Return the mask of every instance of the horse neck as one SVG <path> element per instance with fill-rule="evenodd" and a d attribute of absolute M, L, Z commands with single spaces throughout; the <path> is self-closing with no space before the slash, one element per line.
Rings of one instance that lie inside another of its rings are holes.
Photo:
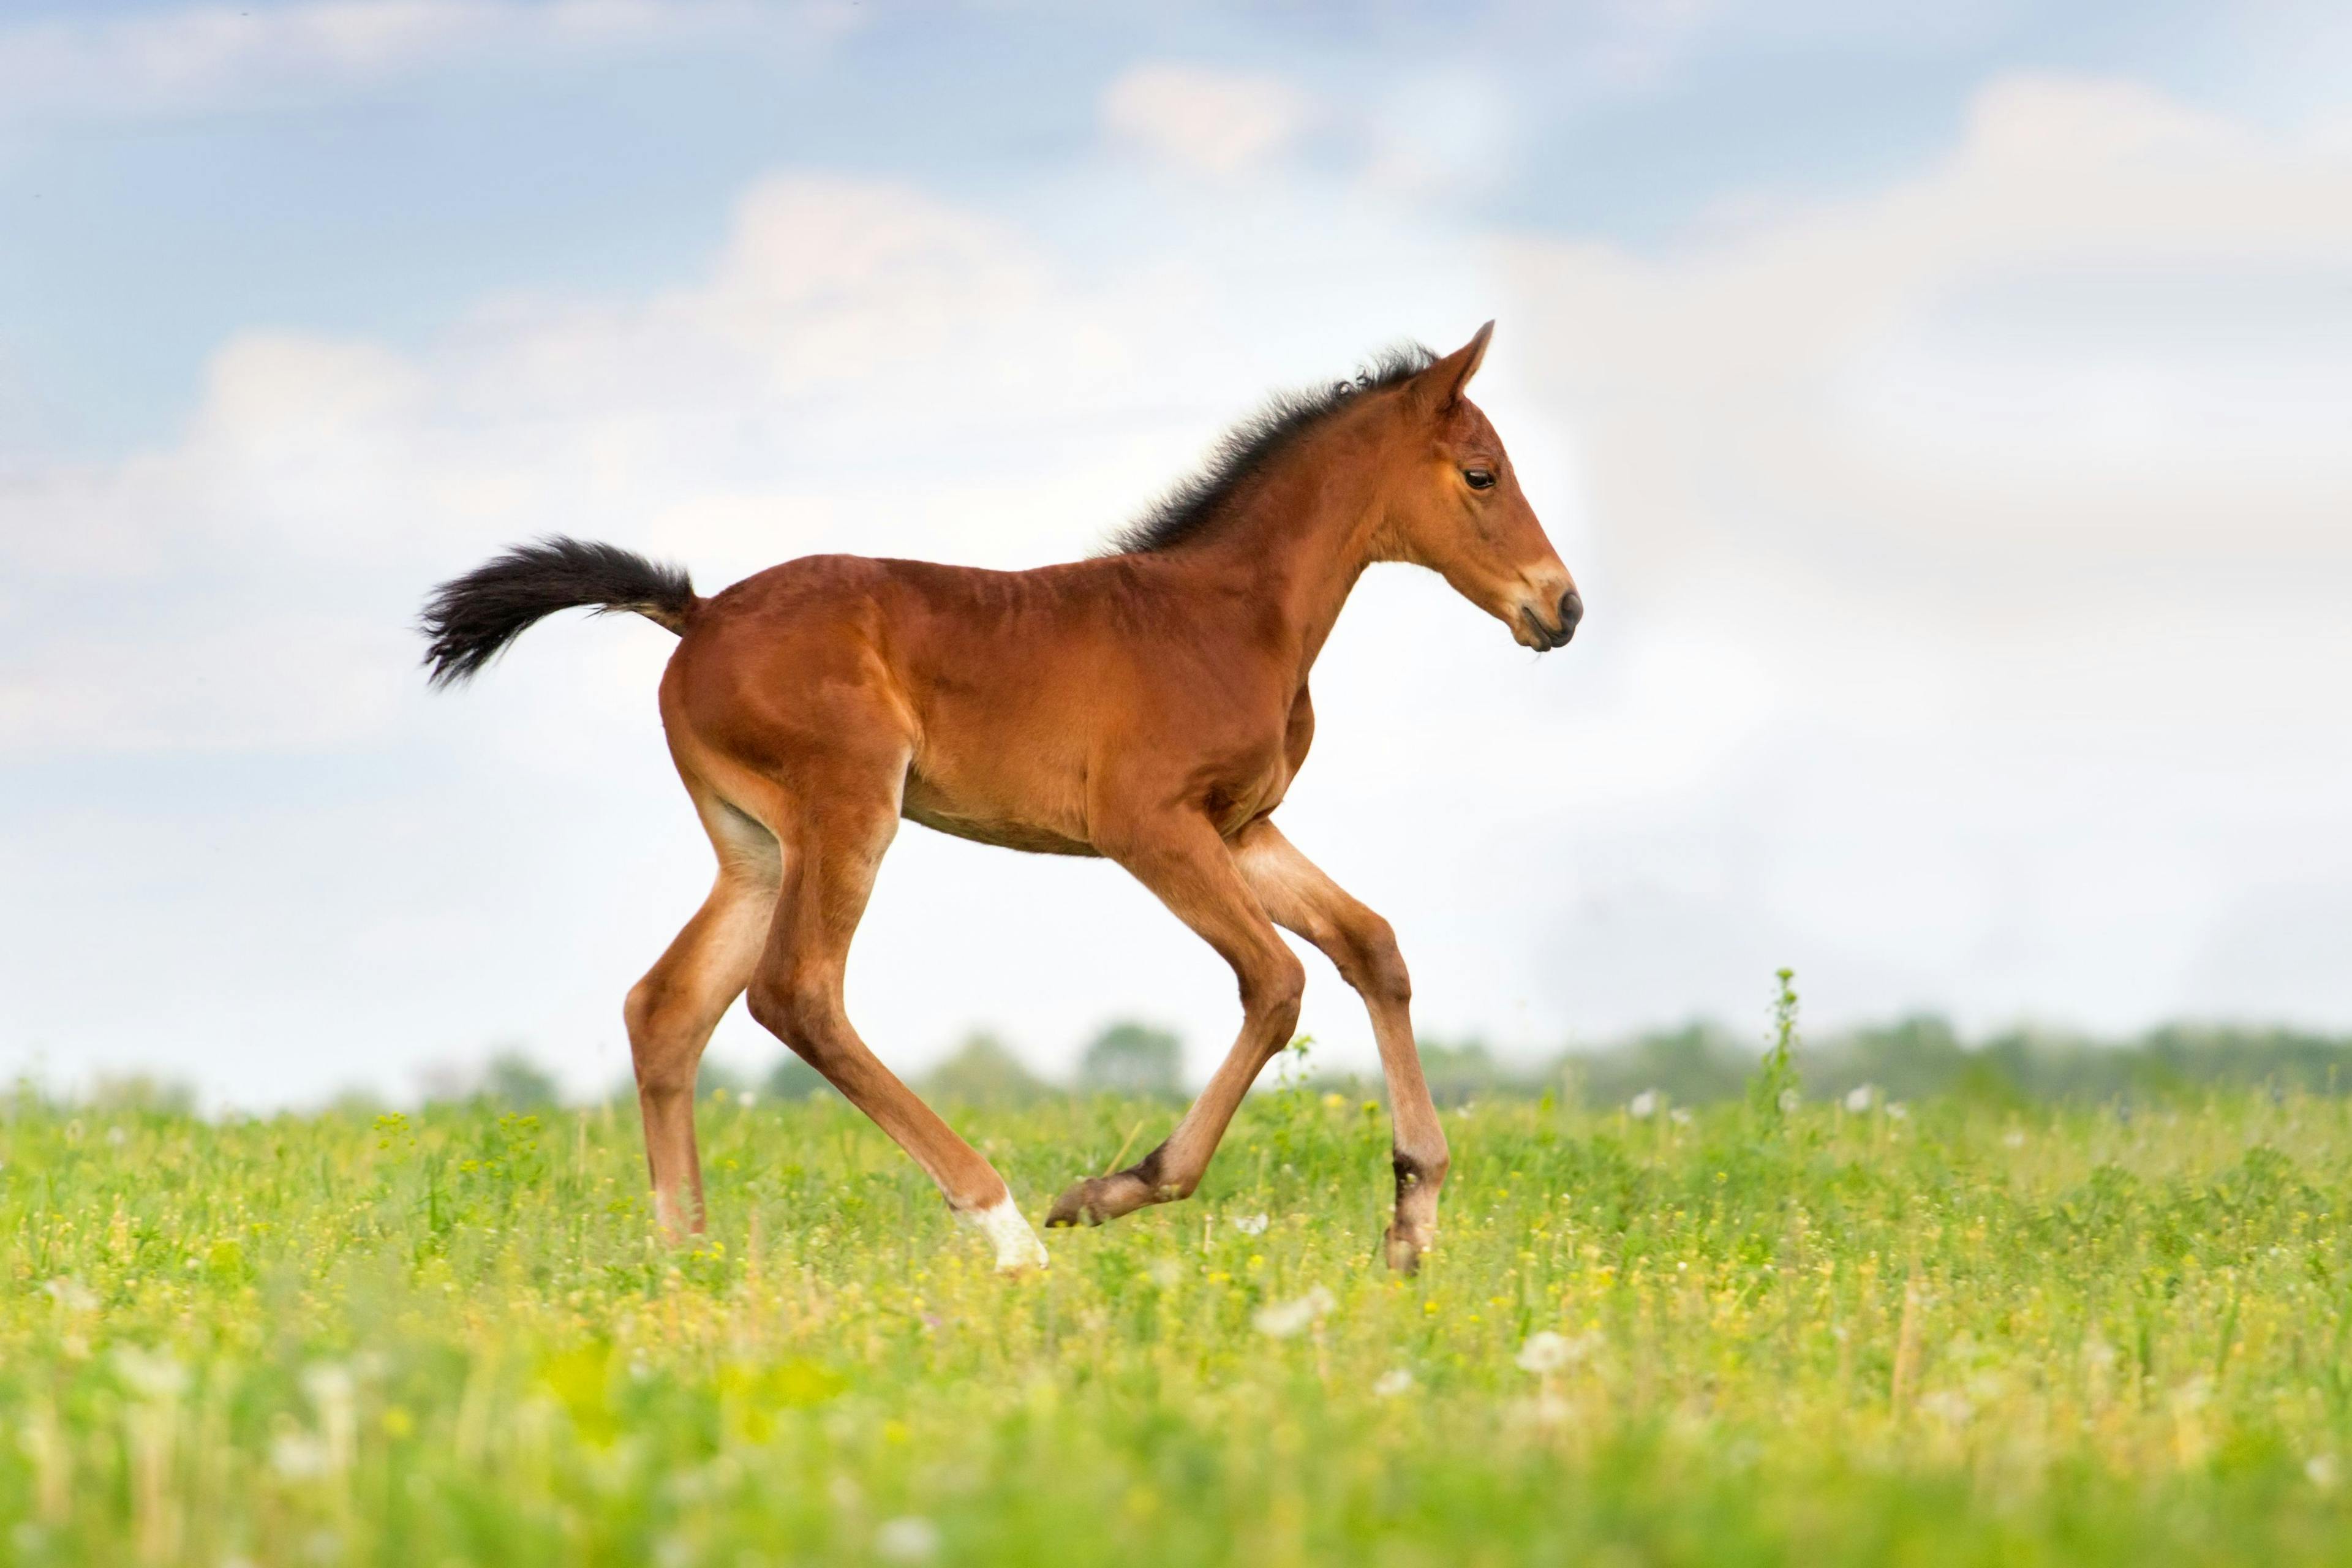
<path fill-rule="evenodd" d="M 1202 564 L 1221 578 L 1243 585 L 1253 603 L 1272 607 L 1282 627 L 1284 646 L 1296 651 L 1301 682 L 1312 666 L 1363 569 L 1372 559 L 1381 517 L 1380 464 L 1366 434 L 1343 428 L 1319 434 L 1284 465 L 1260 480 L 1236 514 L 1199 547 Z"/>

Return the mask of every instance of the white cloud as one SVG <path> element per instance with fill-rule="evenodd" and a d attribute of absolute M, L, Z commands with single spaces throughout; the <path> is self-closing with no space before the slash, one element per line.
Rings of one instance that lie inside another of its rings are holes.
<path fill-rule="evenodd" d="M 1937 1001 L 1984 1019 L 2042 1007 L 2121 1026 L 2179 1005 L 2262 1012 L 2268 991 L 2181 978 L 2219 908 L 2300 859 L 2323 881 L 2352 878 L 2352 864 L 2310 865 L 2314 844 L 2343 841 L 2347 809 L 2326 786 L 2352 759 L 2352 717 L 2333 690 L 2352 661 L 2352 160 L 2315 141 L 2261 135 L 2128 84 L 2014 78 L 1980 93 L 1961 145 L 1930 171 L 1859 202 L 1751 217 L 1744 229 L 1663 258 L 1538 239 L 1509 246 L 1543 395 L 1574 427 L 1607 574 L 1593 613 L 1702 621 L 1745 660 L 1717 672 L 1773 694 L 1773 720 L 1744 757 L 1758 780 L 1716 795 L 1774 824 L 1744 886 L 1696 890 L 1677 915 L 1770 910 L 1783 948 L 1828 953 L 1850 995 Z M 2313 1017 L 2352 1014 L 2342 981 L 2285 999 Z M 1969 978 L 1936 978 L 1939 945 Z"/>
<path fill-rule="evenodd" d="M 1315 103 L 1303 90 L 1278 76 L 1152 63 L 1129 69 L 1104 89 L 1100 108 L 1105 129 L 1161 163 L 1193 173 L 1226 177 L 1263 166 L 1283 154 L 1316 121 Z"/>
<path fill-rule="evenodd" d="M 782 5 L 753 0 L 301 0 L 294 5 L 212 4 L 111 17 L 47 20 L 0 30 L 0 121 L 136 116 L 248 104 L 257 93 L 300 96 L 495 52 L 600 53 L 777 29 L 803 44 L 819 43 L 854 23 L 854 8 L 829 3 Z"/>

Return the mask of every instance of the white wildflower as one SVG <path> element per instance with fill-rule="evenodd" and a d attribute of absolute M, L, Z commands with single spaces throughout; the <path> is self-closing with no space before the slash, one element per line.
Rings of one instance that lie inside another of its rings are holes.
<path fill-rule="evenodd" d="M 350 1370 L 341 1364 L 331 1363 L 317 1363 L 307 1368 L 301 1377 L 302 1385 L 312 1400 L 321 1407 L 336 1407 L 350 1404 L 355 1392 L 355 1382 Z"/>
<path fill-rule="evenodd" d="M 115 1352 L 112 1360 L 117 1372 L 126 1385 L 142 1396 L 153 1402 L 173 1399 L 185 1390 L 190 1377 L 185 1368 L 167 1353 L 152 1353 L 127 1347 Z"/>
<path fill-rule="evenodd" d="M 271 1440 L 270 1465 L 279 1476 L 290 1480 L 311 1480 L 326 1475 L 330 1468 L 330 1456 L 327 1445 L 316 1436 L 304 1432 L 285 1432 Z"/>
<path fill-rule="evenodd" d="M 1858 1114 L 1866 1113 L 1872 1107 L 1876 1091 L 1875 1086 L 1866 1082 L 1854 1087 L 1843 1096 L 1843 1105 L 1848 1112 Z"/>
<path fill-rule="evenodd" d="M 1525 1371 L 1540 1375 L 1562 1370 L 1584 1361 L 1601 1344 L 1601 1336 L 1595 1332 L 1588 1332 L 1571 1339 L 1554 1331 L 1545 1330 L 1529 1336 L 1516 1357 L 1516 1364 Z"/>
<path fill-rule="evenodd" d="M 82 1312 L 91 1310 L 99 1305 L 99 1298 L 80 1282 L 68 1277 L 60 1276 L 51 1279 L 42 1287 L 43 1291 L 68 1312 Z"/>
<path fill-rule="evenodd" d="M 909 1563 L 927 1562 L 936 1555 L 940 1543 L 940 1533 L 936 1525 L 928 1518 L 907 1514 L 886 1521 L 877 1528 L 875 1543 L 877 1553 L 887 1561 Z"/>
<path fill-rule="evenodd" d="M 121 1148 L 128 1140 L 128 1134 L 125 1129 L 119 1125 L 110 1127 L 105 1138 L 110 1147 Z"/>
<path fill-rule="evenodd" d="M 2022 1148 L 2027 1141 L 2026 1135 L 2021 1130 L 2012 1128 L 2004 1133 L 2002 1142 L 2008 1148 L 2013 1150 Z"/>
<path fill-rule="evenodd" d="M 1627 1106 L 1629 1116 L 1638 1120 L 1649 1118 L 1658 1110 L 1663 1097 L 1660 1090 L 1653 1088 L 1639 1092 L 1632 1098 Z"/>
<path fill-rule="evenodd" d="M 1261 1213 L 1256 1215 L 1234 1216 L 1228 1222 L 1234 1229 L 1242 1235 L 1253 1237 L 1263 1235 L 1267 1229 L 1270 1222 L 1267 1215 Z"/>
<path fill-rule="evenodd" d="M 1777 1099 L 1778 1108 L 1782 1114 L 1791 1114 L 1797 1110 L 1801 1102 L 1800 1091 L 1793 1088 L 1782 1089 Z"/>
<path fill-rule="evenodd" d="M 1276 1338 L 1293 1338 L 1336 1307 L 1336 1299 L 1327 1288 L 1318 1285 L 1298 1298 L 1260 1310 L 1253 1318 L 1254 1324 L 1260 1331 Z"/>
<path fill-rule="evenodd" d="M 1403 1368 L 1397 1368 L 1383 1373 L 1372 1385 L 1372 1392 L 1377 1396 L 1384 1398 L 1398 1397 L 1411 1393 L 1417 1384 L 1412 1372 Z"/>
<path fill-rule="evenodd" d="M 2313 1486 L 2322 1490 L 2332 1490 L 2339 1479 L 2337 1462 L 2333 1455 L 2323 1453 L 2312 1456 L 2304 1465 L 2304 1472 Z"/>
<path fill-rule="evenodd" d="M 747 1089 L 739 1091 L 737 1099 L 741 1107 L 750 1108 L 756 1104 L 759 1097 L 757 1090 Z"/>
<path fill-rule="evenodd" d="M 1909 1112 L 1907 1105 L 1900 1101 L 1888 1101 L 1885 1108 L 1886 1116 L 1891 1120 L 1899 1121 L 1907 1119 Z"/>
<path fill-rule="evenodd" d="M 1670 1121 L 1676 1126 L 1688 1126 L 1694 1121 L 1694 1112 L 1689 1108 L 1677 1106 L 1672 1109 L 1669 1114 Z"/>

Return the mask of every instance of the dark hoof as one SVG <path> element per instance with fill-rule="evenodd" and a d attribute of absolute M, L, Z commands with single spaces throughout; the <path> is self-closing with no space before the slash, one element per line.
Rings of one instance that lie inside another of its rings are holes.
<path fill-rule="evenodd" d="M 1104 1178 L 1088 1178 L 1073 1184 L 1058 1196 L 1050 1209 L 1045 1223 L 1048 1228 L 1068 1227 L 1080 1225 L 1099 1226 L 1107 1216 L 1097 1200 L 1097 1193 L 1104 1182 Z"/>
<path fill-rule="evenodd" d="M 1155 1190 L 1134 1167 L 1106 1175 L 1086 1178 L 1069 1187 L 1055 1201 L 1045 1222 L 1049 1227 L 1097 1224 L 1123 1216 L 1153 1203 L 1171 1201 L 1184 1194 L 1178 1188 L 1163 1186 Z"/>

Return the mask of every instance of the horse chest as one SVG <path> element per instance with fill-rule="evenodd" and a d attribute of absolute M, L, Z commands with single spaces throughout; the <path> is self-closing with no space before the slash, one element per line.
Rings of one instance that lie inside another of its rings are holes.
<path fill-rule="evenodd" d="M 1295 771 L 1284 748 L 1274 746 L 1213 780 L 1203 794 L 1203 807 L 1222 836 L 1230 839 L 1255 820 L 1271 813 L 1283 802 Z"/>

